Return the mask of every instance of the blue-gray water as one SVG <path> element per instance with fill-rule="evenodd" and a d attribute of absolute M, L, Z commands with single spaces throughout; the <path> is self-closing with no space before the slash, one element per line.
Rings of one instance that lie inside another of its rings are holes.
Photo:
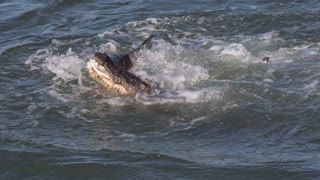
<path fill-rule="evenodd" d="M 149 1 L 143 0 L 89 0 L 0 0 L 0 179 L 320 179 L 320 173 L 320 22 L 320 2 L 316 0 L 269 1 L 263 0 L 244 1 L 240 0 L 186 0 L 182 1 L 162 0 Z M 151 46 L 143 50 L 133 71 L 140 76 L 159 83 L 161 91 L 152 95 L 140 93 L 134 96 L 116 96 L 105 91 L 103 87 L 89 77 L 87 63 L 94 51 L 111 52 L 126 52 L 136 46 L 151 34 L 155 35 Z M 261 61 L 265 57 L 271 58 L 269 63 Z"/>

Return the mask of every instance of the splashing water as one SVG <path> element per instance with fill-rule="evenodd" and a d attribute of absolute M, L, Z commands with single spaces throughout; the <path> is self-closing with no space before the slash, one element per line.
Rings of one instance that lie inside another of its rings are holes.
<path fill-rule="evenodd" d="M 307 64 L 315 61 L 319 53 L 319 43 L 309 43 L 288 47 L 279 32 L 274 31 L 253 35 L 238 35 L 220 38 L 207 34 L 208 30 L 204 27 L 200 29 L 189 29 L 191 21 L 202 26 L 210 22 L 210 18 L 178 17 L 171 18 L 149 18 L 143 21 L 136 21 L 130 22 L 125 25 L 84 40 L 90 45 L 96 44 L 95 48 L 86 47 L 78 53 L 69 49 L 64 53 L 60 54 L 55 51 L 63 46 L 74 46 L 78 42 L 53 44 L 51 48 L 39 50 L 26 61 L 30 66 L 32 70 L 38 70 L 45 75 L 54 74 L 48 93 L 71 108 L 59 111 L 60 115 L 68 119 L 82 119 L 87 123 L 94 124 L 95 133 L 91 136 L 92 141 L 84 143 L 81 138 L 74 140 L 76 145 L 69 148 L 121 150 L 135 152 L 151 153 L 155 152 L 192 161 L 218 165 L 225 164 L 249 164 L 253 162 L 266 162 L 270 159 L 278 159 L 285 161 L 296 160 L 292 155 L 280 157 L 276 155 L 293 144 L 283 142 L 283 147 L 274 148 L 272 144 L 280 142 L 272 134 L 280 131 L 288 136 L 299 139 L 305 128 L 299 125 L 298 117 L 289 125 L 280 125 L 284 122 L 282 111 L 284 106 L 286 113 L 291 114 L 296 104 L 305 103 L 318 96 L 317 90 L 319 85 L 317 79 L 320 74 L 316 70 L 317 64 L 312 68 Z M 158 83 L 160 89 L 159 93 L 151 95 L 139 93 L 132 97 L 116 96 L 108 93 L 98 84 L 88 76 L 85 60 L 82 56 L 90 57 L 95 50 L 108 53 L 125 52 L 136 46 L 152 33 L 157 35 L 152 41 L 152 47 L 143 49 L 134 67 L 131 71 L 142 78 Z M 314 72 L 312 76 L 304 79 L 304 84 L 295 83 L 299 78 L 297 72 L 308 74 Z M 270 57 L 270 63 L 263 62 L 262 57 Z M 261 138 L 265 140 L 261 144 L 253 138 Z M 233 150 L 234 143 L 238 145 L 240 150 Z M 249 152 L 250 156 L 241 156 L 242 152 Z M 316 105 L 311 105 L 309 110 L 313 112 Z M 226 142 L 230 139 L 235 142 L 230 145 Z M 302 68 L 295 64 L 306 63 Z M 205 139 L 197 138 L 194 134 L 205 137 Z M 56 142 L 51 143 L 56 145 L 65 146 Z M 271 149 L 274 154 L 267 153 Z M 261 149 L 263 145 L 267 150 Z M 303 160 L 309 159 L 301 156 Z M 129 37 L 132 42 L 128 42 Z"/>

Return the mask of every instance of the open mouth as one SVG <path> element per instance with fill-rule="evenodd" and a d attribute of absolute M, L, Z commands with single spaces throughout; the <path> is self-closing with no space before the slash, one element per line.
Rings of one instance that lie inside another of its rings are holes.
<path fill-rule="evenodd" d="M 130 94 L 130 92 L 120 85 L 115 83 L 111 78 L 108 72 L 94 60 L 93 59 L 89 59 L 91 60 L 88 63 L 89 73 L 93 79 L 94 79 L 108 89 L 112 91 L 118 92 L 122 94 Z"/>
<path fill-rule="evenodd" d="M 132 73 L 125 69 L 117 67 L 107 54 L 103 53 L 96 52 L 93 59 L 88 62 L 89 73 L 93 79 L 94 79 L 105 87 L 112 92 L 126 95 L 127 94 L 133 94 L 139 92 L 144 92 L 151 93 L 151 86 L 147 83 Z"/>

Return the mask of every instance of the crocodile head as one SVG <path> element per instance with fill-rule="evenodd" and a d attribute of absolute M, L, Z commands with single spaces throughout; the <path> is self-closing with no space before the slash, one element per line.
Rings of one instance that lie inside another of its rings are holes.
<path fill-rule="evenodd" d="M 104 86 L 110 91 L 122 94 L 133 94 L 139 92 L 144 92 L 151 93 L 152 89 L 150 85 L 134 74 L 129 71 L 133 64 L 130 57 L 131 53 L 123 54 L 111 54 L 109 55 L 105 53 L 96 52 L 93 58 L 88 62 L 89 73 L 93 79 L 100 83 Z"/>

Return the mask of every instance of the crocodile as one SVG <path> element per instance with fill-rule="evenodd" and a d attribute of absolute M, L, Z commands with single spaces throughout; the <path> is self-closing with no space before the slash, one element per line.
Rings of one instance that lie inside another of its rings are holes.
<path fill-rule="evenodd" d="M 133 94 L 140 92 L 145 92 L 149 94 L 152 93 L 153 89 L 151 85 L 146 81 L 142 79 L 133 73 L 129 71 L 134 65 L 134 60 L 138 58 L 140 49 L 147 43 L 150 41 L 153 36 L 148 37 L 139 47 L 127 53 L 122 53 L 110 54 L 99 52 L 95 52 L 93 58 L 91 58 L 88 64 L 89 73 L 91 77 L 112 92 L 126 95 Z"/>

